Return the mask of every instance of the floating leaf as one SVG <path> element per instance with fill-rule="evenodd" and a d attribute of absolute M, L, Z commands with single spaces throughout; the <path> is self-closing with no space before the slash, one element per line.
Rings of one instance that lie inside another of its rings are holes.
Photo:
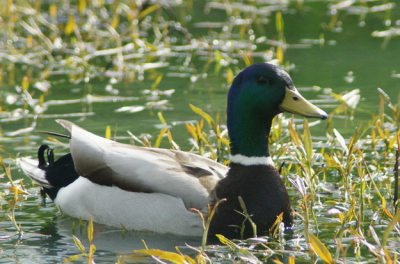
<path fill-rule="evenodd" d="M 359 93 L 360 91 L 359 89 L 355 89 L 351 91 L 343 95 L 342 94 L 342 99 L 350 108 L 355 109 L 357 106 L 359 102 L 361 97 Z"/>
<path fill-rule="evenodd" d="M 233 242 L 222 235 L 218 234 L 216 235 L 220 242 L 226 245 L 232 250 L 233 250 L 238 257 L 248 262 L 253 263 L 263 263 L 255 257 L 250 251 L 237 245 Z"/>
<path fill-rule="evenodd" d="M 142 250 L 135 250 L 135 252 L 151 256 L 154 256 L 177 264 L 188 263 L 187 258 L 177 253 L 171 252 L 155 249 L 144 249 Z M 195 263 L 194 261 L 192 262 L 191 260 L 191 263 Z"/>
<path fill-rule="evenodd" d="M 126 107 L 122 107 L 115 110 L 115 112 L 125 112 L 134 113 L 139 112 L 144 110 L 146 108 L 143 106 L 124 106 Z"/>
<path fill-rule="evenodd" d="M 73 262 L 77 260 L 83 256 L 85 256 L 85 254 L 76 254 L 78 255 L 73 255 L 69 257 L 62 260 L 62 263 L 66 263 Z"/>

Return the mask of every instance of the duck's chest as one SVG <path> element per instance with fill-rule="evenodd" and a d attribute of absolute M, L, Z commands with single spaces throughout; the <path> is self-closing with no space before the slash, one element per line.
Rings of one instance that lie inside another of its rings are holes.
<path fill-rule="evenodd" d="M 216 188 L 216 194 L 219 199 L 224 198 L 228 199 L 231 198 L 237 198 L 239 196 L 245 197 L 261 201 L 271 201 L 282 197 L 282 194 L 287 194 L 286 189 L 278 172 L 273 166 L 265 165 L 257 165 L 247 166 L 235 164 L 232 164 L 226 178 L 222 179 Z"/>
<path fill-rule="evenodd" d="M 290 201 L 286 189 L 280 176 L 276 169 L 271 166 L 258 165 L 252 166 L 247 166 L 232 164 L 230 170 L 226 178 L 220 181 L 216 189 L 216 194 L 219 200 L 224 198 L 227 200 L 220 204 L 216 210 L 217 212 L 213 221 L 214 225 L 212 232 L 219 232 L 227 234 L 229 236 L 236 236 L 236 232 L 231 226 L 241 226 L 244 222 L 244 216 L 238 212 L 245 212 L 244 207 L 250 216 L 260 232 L 268 232 L 268 230 L 282 212 L 286 226 L 291 223 L 290 208 Z M 243 199 L 244 205 L 240 203 L 239 196 Z"/>

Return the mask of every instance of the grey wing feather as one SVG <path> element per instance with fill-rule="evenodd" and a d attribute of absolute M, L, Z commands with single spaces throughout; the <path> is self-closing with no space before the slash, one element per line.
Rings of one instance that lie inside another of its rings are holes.
<path fill-rule="evenodd" d="M 76 170 L 80 175 L 89 179 L 93 182 L 117 186 L 125 190 L 139 192 L 158 192 L 182 198 L 187 208 L 193 207 L 202 209 L 210 200 L 210 194 L 219 180 L 223 178 L 227 171 L 227 167 L 214 161 L 195 154 L 180 151 L 154 148 L 146 148 L 125 144 L 118 143 L 95 135 L 66 120 L 56 120 L 71 134 L 70 147 Z"/>

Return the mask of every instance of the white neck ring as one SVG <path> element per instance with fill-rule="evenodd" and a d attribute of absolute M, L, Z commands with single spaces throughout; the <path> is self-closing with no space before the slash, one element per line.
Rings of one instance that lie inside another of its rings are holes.
<path fill-rule="evenodd" d="M 270 165 L 274 166 L 274 164 L 271 157 L 270 156 L 254 157 L 250 157 L 239 154 L 235 154 L 237 155 L 231 155 L 230 158 L 231 162 L 234 163 L 243 165 L 247 166 L 256 165 Z"/>

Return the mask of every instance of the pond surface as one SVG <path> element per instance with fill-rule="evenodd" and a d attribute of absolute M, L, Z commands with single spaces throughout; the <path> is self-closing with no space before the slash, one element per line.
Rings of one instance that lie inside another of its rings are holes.
<path fill-rule="evenodd" d="M 15 210 L 16 221 L 24 233 L 19 235 L 8 217 L 13 196 L 7 178 L 1 179 L 1 216 L 0 224 L 1 254 L 0 263 L 46 263 L 59 262 L 69 256 L 80 253 L 72 238 L 74 234 L 87 245 L 85 222 L 81 227 L 78 220 L 61 215 L 49 199 L 44 207 L 38 186 L 33 186 L 15 164 L 15 158 L 22 156 L 35 156 L 37 147 L 46 142 L 58 145 L 57 154 L 67 153 L 68 149 L 36 131 L 52 131 L 64 133 L 53 120 L 57 118 L 65 118 L 99 135 L 104 135 L 107 125 L 111 127 L 113 137 L 122 142 L 133 142 L 126 130 L 141 138 L 144 133 L 154 143 L 162 125 L 157 113 L 161 111 L 174 137 L 183 151 L 192 149 L 184 123 L 197 121 L 201 118 L 190 110 L 189 102 L 214 116 L 220 111 L 223 121 L 230 75 L 235 75 L 249 62 L 280 61 L 291 75 L 296 85 L 305 97 L 313 100 L 328 113 L 341 104 L 329 93 L 342 94 L 359 89 L 360 101 L 353 97 L 358 104 L 354 109 L 348 108 L 347 114 L 334 113 L 333 125 L 345 138 L 349 138 L 360 123 L 369 123 L 372 113 L 378 113 L 379 95 L 376 88 L 381 87 L 396 105 L 400 94 L 400 39 L 395 30 L 400 28 L 400 6 L 384 1 L 357 3 L 336 2 L 328 4 L 324 1 L 265 1 L 259 4 L 235 5 L 235 1 L 229 6 L 214 1 L 165 1 L 169 5 L 138 19 L 138 24 L 147 29 L 139 29 L 140 37 L 135 38 L 137 61 L 125 57 L 126 63 L 123 76 L 118 76 L 118 59 L 111 55 L 92 60 L 83 73 L 67 73 L 83 66 L 60 51 L 52 51 L 53 58 L 63 60 L 64 64 L 49 69 L 46 65 L 37 68 L 21 59 L 16 62 L 6 56 L 11 44 L 7 44 L 6 33 L 0 40 L 0 60 L 3 77 L 0 81 L 1 124 L 0 153 L 6 165 L 10 166 L 13 179 L 24 179 L 28 194 L 20 197 Z M 132 253 L 133 249 L 143 249 L 143 239 L 148 247 L 174 251 L 175 246 L 200 246 L 199 239 L 156 234 L 128 232 L 95 224 L 96 263 L 115 262 L 120 254 Z M 155 17 L 170 24 L 174 19 L 181 24 L 163 37 L 152 36 Z M 78 8 L 73 5 L 69 14 L 61 3 L 57 20 L 61 30 L 68 26 L 68 17 Z M 320 122 L 311 128 L 313 136 L 324 137 L 327 129 L 327 123 Z M 116 27 L 117 34 L 125 35 L 122 42 L 127 43 L 129 24 L 121 18 L 120 25 Z M 142 37 L 154 46 L 141 53 L 138 42 Z M 51 22 L 51 3 L 42 3 L 42 11 Z M 29 87 L 27 91 L 14 89 L 16 85 L 24 86 L 24 76 L 29 76 Z M 120 257 L 126 262 L 146 261 L 129 255 Z M 299 194 L 292 187 L 289 192 L 294 202 L 299 200 Z M 27 25 L 24 30 L 16 29 L 16 33 L 24 32 L 28 42 Z M 279 14 L 282 14 L 283 28 L 279 30 Z M 193 37 L 187 41 L 187 34 L 184 27 Z M 295 234 L 288 234 L 287 239 L 295 239 Z M 328 222 L 325 230 L 333 231 Z M 39 45 L 27 55 L 36 53 Z M 170 147 L 165 139 L 162 147 Z M 62 37 L 64 42 L 71 41 L 68 37 Z M 136 61 L 141 67 L 133 68 Z M 62 74 L 54 73 L 58 68 Z M 26 14 L 23 21 L 29 21 Z M 114 8 L 111 3 L 107 10 Z M 82 257 L 79 262 L 87 262 Z"/>

